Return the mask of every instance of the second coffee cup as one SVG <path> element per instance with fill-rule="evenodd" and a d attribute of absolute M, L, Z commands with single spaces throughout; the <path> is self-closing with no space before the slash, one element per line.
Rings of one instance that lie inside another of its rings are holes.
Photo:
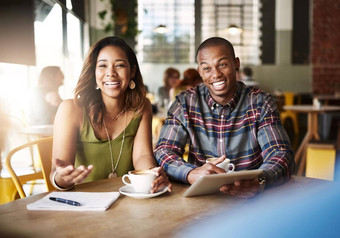
<path fill-rule="evenodd" d="M 156 177 L 155 173 L 149 170 L 136 170 L 132 171 L 129 171 L 128 174 L 123 175 L 122 179 L 123 183 L 129 186 L 132 186 L 135 192 L 139 193 L 143 193 L 147 194 L 150 193 L 152 183 L 156 178 Z M 126 181 L 126 177 L 127 178 L 131 181 L 130 182 Z"/>
<path fill-rule="evenodd" d="M 230 163 L 230 159 L 226 158 L 225 160 L 218 164 L 216 166 L 223 169 L 227 172 L 231 172 L 234 171 L 235 167 L 236 166 L 232 163 Z M 218 158 L 210 158 L 206 160 L 206 163 L 210 163 Z"/>

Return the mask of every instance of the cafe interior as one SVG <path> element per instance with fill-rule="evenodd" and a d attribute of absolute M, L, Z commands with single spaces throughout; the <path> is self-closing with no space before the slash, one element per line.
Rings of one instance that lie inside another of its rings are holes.
<path fill-rule="evenodd" d="M 72 237 L 76 235 L 76 228 L 73 232 L 63 220 L 66 216 L 74 219 L 70 226 L 79 227 L 91 222 L 83 219 L 78 226 L 76 215 L 71 212 L 58 212 L 53 219 L 47 213 L 38 220 L 32 211 L 27 211 L 25 205 L 54 190 L 49 180 L 51 162 L 45 163 L 43 157 L 51 158 L 52 146 L 53 122 L 35 126 L 29 122 L 30 95 L 38 84 L 39 75 L 46 66 L 58 66 L 61 70 L 63 79 L 57 90 L 61 100 L 72 98 L 84 60 L 91 45 L 107 36 L 120 36 L 135 50 L 147 92 L 147 96 L 153 105 L 152 139 L 155 146 L 172 100 L 162 98 L 158 90 L 164 85 L 163 74 L 170 67 L 177 69 L 182 79 L 184 70 L 197 67 L 195 56 L 196 50 L 202 41 L 216 35 L 229 40 L 234 46 L 236 56 L 240 58 L 241 70 L 246 67 L 251 68 L 252 78 L 259 88 L 273 95 L 279 110 L 281 121 L 291 141 L 295 156 L 296 167 L 291 185 L 279 191 L 268 191 L 268 195 L 261 200 L 260 195 L 253 201 L 217 196 L 190 200 L 181 196 L 182 185 L 177 185 L 172 192 L 182 208 L 183 214 L 171 212 L 174 203 L 161 199 L 171 197 L 168 193 L 156 198 L 118 201 L 106 212 L 115 219 L 115 208 L 120 215 L 122 208 L 118 205 L 129 204 L 134 210 L 124 207 L 133 218 L 127 218 L 126 225 L 136 227 L 132 230 L 114 225 L 120 232 L 115 237 L 152 237 L 162 235 L 166 237 L 206 237 L 209 233 L 214 237 L 225 237 L 224 218 L 234 229 L 227 231 L 232 237 L 253 237 L 249 230 L 256 229 L 265 237 L 288 237 L 304 237 L 303 227 L 317 233 L 307 237 L 317 237 L 321 234 L 332 237 L 338 229 L 323 220 L 327 219 L 338 219 L 335 223 L 339 224 L 340 206 L 330 207 L 335 197 L 340 197 L 339 186 L 340 135 L 340 0 L 137 0 L 1 0 L 0 5 L 0 121 L 0 234 L 22 237 L 35 237 L 37 230 L 45 237 L 52 222 L 61 223 L 55 229 L 66 229 L 57 235 Z M 112 227 L 106 222 L 101 229 L 97 228 L 84 235 L 90 237 L 96 235 L 111 236 Z M 154 222 L 143 208 L 150 206 L 160 209 L 162 217 Z M 293 233 L 289 233 L 272 220 L 280 212 Z M 242 228 L 242 221 L 250 221 L 254 216 L 263 221 L 252 224 L 248 230 Z M 18 219 L 19 233 L 11 233 L 17 225 L 4 221 L 8 218 Z M 231 216 L 225 216 L 213 207 L 223 205 Z M 37 222 L 47 220 L 45 229 L 31 223 L 35 218 Z M 96 213 L 93 219 L 103 220 L 103 213 Z M 315 221 L 308 223 L 310 217 L 314 215 L 319 212 Z M 97 192 L 95 186 L 83 190 Z M 321 203 L 326 204 L 321 210 L 315 208 Z M 170 227 L 162 231 L 158 230 L 161 225 Z M 169 225 L 160 221 L 169 217 Z M 99 192 L 105 186 L 98 183 Z M 325 196 L 322 200 L 318 195 L 318 191 Z M 157 227 L 150 236 L 153 224 Z M 297 201 L 306 201 L 302 207 Z M 188 209 L 193 204 L 195 212 Z M 15 216 L 19 208 L 23 210 Z M 280 201 L 284 196 L 286 203 Z M 120 183 L 113 188 L 119 189 Z M 243 215 L 237 212 L 238 207 Z"/>

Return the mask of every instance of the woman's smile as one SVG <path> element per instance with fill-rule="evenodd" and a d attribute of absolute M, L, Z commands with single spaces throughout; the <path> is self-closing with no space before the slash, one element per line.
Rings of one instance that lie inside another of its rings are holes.
<path fill-rule="evenodd" d="M 104 84 L 104 87 L 106 87 L 110 89 L 114 89 L 120 87 L 121 83 L 121 81 L 110 81 L 102 83 Z"/>

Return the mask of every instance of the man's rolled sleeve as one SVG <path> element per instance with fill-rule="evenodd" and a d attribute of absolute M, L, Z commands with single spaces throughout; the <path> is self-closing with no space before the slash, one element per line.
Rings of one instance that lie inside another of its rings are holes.
<path fill-rule="evenodd" d="M 188 183 L 187 178 L 188 173 L 193 169 L 197 167 L 186 162 L 183 158 L 184 149 L 188 138 L 187 132 L 182 125 L 181 121 L 176 118 L 172 112 L 176 112 L 181 109 L 179 103 L 175 103 L 169 110 L 168 116 L 161 130 L 160 136 L 155 148 L 154 153 L 156 159 L 159 165 L 167 172 L 169 176 L 181 182 Z"/>

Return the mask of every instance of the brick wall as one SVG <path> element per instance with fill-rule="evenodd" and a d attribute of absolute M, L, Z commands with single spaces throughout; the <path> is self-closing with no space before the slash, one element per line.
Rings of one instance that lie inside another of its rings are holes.
<path fill-rule="evenodd" d="M 333 94 L 337 91 L 340 91 L 340 0 L 313 0 L 312 43 L 311 47 L 312 67 L 312 71 L 313 79 L 312 86 L 314 94 Z"/>

